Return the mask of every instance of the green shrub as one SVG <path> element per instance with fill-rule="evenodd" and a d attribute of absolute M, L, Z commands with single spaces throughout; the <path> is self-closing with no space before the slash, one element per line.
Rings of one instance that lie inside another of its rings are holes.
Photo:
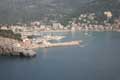
<path fill-rule="evenodd" d="M 8 38 L 11 38 L 17 40 L 23 40 L 21 38 L 21 34 L 16 34 L 11 30 L 0 30 L 0 36 Z"/>

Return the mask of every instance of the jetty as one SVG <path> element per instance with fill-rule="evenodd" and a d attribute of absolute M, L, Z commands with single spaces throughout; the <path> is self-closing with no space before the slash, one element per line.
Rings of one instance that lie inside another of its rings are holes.
<path fill-rule="evenodd" d="M 47 41 L 43 41 L 43 43 L 41 44 L 33 44 L 32 47 L 29 48 L 31 49 L 44 48 L 58 47 L 72 46 L 79 46 L 81 42 L 80 40 L 78 41 L 71 41 L 58 43 L 51 43 Z"/>
<path fill-rule="evenodd" d="M 72 46 L 76 46 L 80 45 L 80 41 L 72 41 L 68 42 L 58 43 L 50 43 L 44 47 L 50 48 L 48 47 L 59 47 Z"/>

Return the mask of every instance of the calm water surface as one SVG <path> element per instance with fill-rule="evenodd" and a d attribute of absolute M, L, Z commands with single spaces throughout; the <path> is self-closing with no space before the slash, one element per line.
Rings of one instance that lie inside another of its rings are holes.
<path fill-rule="evenodd" d="M 89 32 L 91 33 L 76 32 L 78 33 L 65 33 L 64 35 L 68 36 L 63 40 L 57 42 L 65 41 L 78 40 L 83 40 L 83 44 L 82 42 L 81 46 L 71 47 L 49 48 L 50 49 L 38 49 L 37 52 L 38 53 L 36 57 L 34 58 L 28 58 L 8 57 L 0 57 L 0 80 L 120 80 L 120 33 L 114 32 L 99 32 L 95 33 Z M 58 33 L 59 35 L 63 35 L 63 33 Z"/>

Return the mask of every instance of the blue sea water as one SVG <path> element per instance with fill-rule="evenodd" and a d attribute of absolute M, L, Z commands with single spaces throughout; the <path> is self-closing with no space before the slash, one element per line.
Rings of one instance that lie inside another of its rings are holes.
<path fill-rule="evenodd" d="M 65 41 L 78 40 L 82 40 L 82 42 L 80 46 L 66 47 L 48 48 L 44 49 L 40 49 L 36 50 L 37 52 L 37 56 L 33 58 L 29 58 L 9 57 L 1 56 L 0 59 L 0 80 L 120 80 L 120 33 L 114 32 L 90 32 L 86 33 L 82 32 L 78 32 L 74 33 L 56 33 L 60 35 L 65 35 L 66 37 L 65 39 L 58 41 L 60 42 Z"/>

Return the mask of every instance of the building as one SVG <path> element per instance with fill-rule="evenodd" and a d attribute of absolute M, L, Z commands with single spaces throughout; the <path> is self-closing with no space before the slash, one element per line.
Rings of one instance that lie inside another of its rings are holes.
<path fill-rule="evenodd" d="M 8 30 L 8 27 L 6 26 L 1 26 L 0 30 L 1 29 L 2 30 Z"/>
<path fill-rule="evenodd" d="M 30 25 L 35 26 L 40 26 L 42 24 L 38 21 L 35 21 L 30 23 L 32 24 Z"/>
<path fill-rule="evenodd" d="M 22 40 L 24 41 L 21 42 L 21 46 L 25 48 L 29 48 L 32 44 L 32 41 L 30 39 L 26 38 Z"/>

